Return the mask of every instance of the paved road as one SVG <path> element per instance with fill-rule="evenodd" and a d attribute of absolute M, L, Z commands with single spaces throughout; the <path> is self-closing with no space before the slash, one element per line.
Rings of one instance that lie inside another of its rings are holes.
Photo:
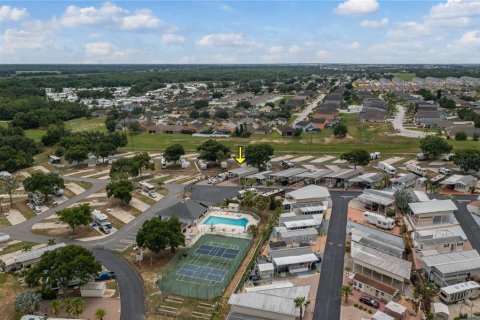
<path fill-rule="evenodd" d="M 403 123 L 405 116 L 405 110 L 404 106 L 400 105 L 397 105 L 397 109 L 398 111 L 395 118 L 392 123 L 395 130 L 401 131 L 396 133 L 396 135 L 397 135 L 414 138 L 422 138 L 430 134 L 421 131 L 409 130 L 404 127 Z"/>
<path fill-rule="evenodd" d="M 295 120 L 293 121 L 292 126 L 294 126 L 299 122 L 307 119 L 309 114 L 316 108 L 318 103 L 325 98 L 325 94 L 321 94 L 314 100 L 298 114 Z"/>
<path fill-rule="evenodd" d="M 314 312 L 314 320 L 339 320 L 340 316 L 341 298 L 340 291 L 343 281 L 344 265 L 345 243 L 347 220 L 348 204 L 351 199 L 359 194 L 359 192 L 339 191 L 330 191 L 333 204 L 331 217 L 329 223 L 326 246 L 323 258 L 321 270 L 319 287 L 317 293 Z"/>
<path fill-rule="evenodd" d="M 143 320 L 145 312 L 144 303 L 145 300 L 143 284 L 139 276 L 132 267 L 121 258 L 114 253 L 110 251 L 99 249 L 91 249 L 94 255 L 107 269 L 115 272 L 118 285 L 121 296 L 121 313 L 120 320 Z"/>
<path fill-rule="evenodd" d="M 467 209 L 467 205 L 470 201 L 475 200 L 478 196 L 456 196 L 456 204 L 458 209 L 455 213 L 456 218 L 472 246 L 475 249 L 480 252 L 480 228 L 470 213 Z"/>

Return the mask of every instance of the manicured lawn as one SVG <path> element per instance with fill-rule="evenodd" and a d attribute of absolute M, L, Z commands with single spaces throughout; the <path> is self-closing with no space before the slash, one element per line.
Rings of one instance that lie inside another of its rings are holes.
<path fill-rule="evenodd" d="M 47 130 L 45 129 L 29 129 L 25 130 L 25 136 L 34 140 L 38 142 L 40 142 L 43 135 L 45 135 Z"/>

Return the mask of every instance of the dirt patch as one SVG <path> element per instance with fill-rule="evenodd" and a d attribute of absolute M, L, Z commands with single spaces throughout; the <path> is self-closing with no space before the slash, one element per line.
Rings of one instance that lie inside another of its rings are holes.
<path fill-rule="evenodd" d="M 71 228 L 66 228 L 44 229 L 32 229 L 32 232 L 38 234 L 55 237 L 63 237 L 72 239 L 76 239 L 96 236 L 100 234 L 90 226 L 79 226 L 75 228 L 75 232 L 72 231 Z"/>
<path fill-rule="evenodd" d="M 8 274 L 0 273 L 0 301 L 3 301 L 0 305 L 0 313 L 3 319 L 15 319 L 19 315 L 15 312 L 14 307 L 14 301 L 17 295 L 21 293 L 22 289 L 19 282 L 15 276 Z"/>

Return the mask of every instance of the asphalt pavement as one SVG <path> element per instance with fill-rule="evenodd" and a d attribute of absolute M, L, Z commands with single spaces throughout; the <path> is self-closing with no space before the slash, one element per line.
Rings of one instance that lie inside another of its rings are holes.
<path fill-rule="evenodd" d="M 471 214 L 467 209 L 467 205 L 470 201 L 474 200 L 478 197 L 476 196 L 456 196 L 456 203 L 458 210 L 454 213 L 456 218 L 472 246 L 475 249 L 480 252 L 480 227 L 474 219 Z"/>
<path fill-rule="evenodd" d="M 340 320 L 341 295 L 340 292 L 343 281 L 346 228 L 347 224 L 348 203 L 353 198 L 358 196 L 359 192 L 341 191 L 330 191 L 332 202 L 332 211 L 329 223 L 328 231 L 325 250 L 323 257 L 320 277 L 320 281 L 317 293 L 313 318 L 316 320 Z"/>

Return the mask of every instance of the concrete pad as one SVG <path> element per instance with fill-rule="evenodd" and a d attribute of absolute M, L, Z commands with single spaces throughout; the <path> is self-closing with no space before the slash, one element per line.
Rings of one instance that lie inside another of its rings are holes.
<path fill-rule="evenodd" d="M 64 228 L 71 228 L 67 225 L 59 222 L 39 222 L 41 223 L 37 223 L 32 226 L 32 230 L 53 229 Z"/>
<path fill-rule="evenodd" d="M 41 171 L 45 173 L 49 173 L 51 171 L 49 170 L 43 166 L 36 166 L 32 168 L 34 169 L 33 170 L 37 171 Z"/>
<path fill-rule="evenodd" d="M 21 175 L 26 178 L 32 177 L 31 176 L 28 172 L 24 171 L 22 171 L 18 173 L 20 174 L 18 175 Z"/>
<path fill-rule="evenodd" d="M 93 201 L 81 202 L 75 203 L 69 206 L 69 208 L 74 207 L 78 205 L 84 204 L 88 204 L 92 207 L 101 206 L 107 205 L 107 202 L 100 202 L 95 200 Z"/>
<path fill-rule="evenodd" d="M 134 197 L 133 196 L 130 202 L 130 205 L 140 211 L 143 212 L 149 208 L 151 206 Z"/>
<path fill-rule="evenodd" d="M 443 161 L 434 161 L 428 164 L 431 166 L 441 166 L 445 165 L 445 162 Z"/>
<path fill-rule="evenodd" d="M 391 165 L 392 164 L 398 162 L 405 159 L 403 158 L 405 157 L 392 157 L 390 158 L 389 158 L 385 160 L 380 160 L 383 162 Z"/>
<path fill-rule="evenodd" d="M 329 156 L 324 156 L 313 160 L 310 162 L 315 163 L 321 163 L 326 162 L 335 158 L 334 156 L 331 156 L 327 155 Z"/>
<path fill-rule="evenodd" d="M 16 225 L 21 223 L 27 220 L 21 213 L 21 212 L 15 209 L 11 209 L 5 215 L 5 216 L 11 225 Z"/>
<path fill-rule="evenodd" d="M 197 182 L 198 180 L 196 177 L 195 179 L 189 180 L 182 183 L 182 185 L 186 185 Z"/>
<path fill-rule="evenodd" d="M 67 188 L 75 194 L 77 195 L 82 193 L 85 192 L 85 189 L 77 184 L 72 182 L 70 183 L 66 183 L 65 186 Z"/>
<path fill-rule="evenodd" d="M 281 156 L 271 159 L 271 161 L 280 161 L 290 159 L 294 157 L 293 155 L 283 155 L 285 156 Z"/>
<path fill-rule="evenodd" d="M 296 162 L 304 162 L 315 157 L 309 155 L 307 156 L 303 156 L 292 159 L 289 161 Z"/>
<path fill-rule="evenodd" d="M 307 169 L 310 170 L 317 170 L 317 169 L 314 165 L 304 164 L 302 166 Z"/>
<path fill-rule="evenodd" d="M 191 153 L 187 154 L 183 156 L 180 157 L 186 159 L 191 159 L 195 158 L 200 154 L 196 153 Z"/>
<path fill-rule="evenodd" d="M 331 163 L 338 164 L 343 164 L 347 162 L 346 160 L 345 160 L 338 159 L 334 161 Z"/>
<path fill-rule="evenodd" d="M 85 173 L 91 172 L 95 170 L 96 169 L 84 169 L 80 170 L 66 174 L 64 174 L 64 176 L 68 176 L 77 175 L 81 176 Z"/>
<path fill-rule="evenodd" d="M 111 171 L 108 169 L 106 170 L 105 170 L 93 173 L 86 175 L 82 176 L 86 178 L 87 178 L 98 175 L 103 175 L 108 173 Z"/>
<path fill-rule="evenodd" d="M 113 208 L 108 208 L 110 209 L 106 212 L 109 214 L 113 216 L 117 219 L 121 221 L 126 224 L 135 219 L 135 216 L 134 216 L 123 210 L 117 207 Z"/>
<path fill-rule="evenodd" d="M 325 165 L 325 167 L 333 171 L 337 171 L 341 169 L 341 168 L 335 165 Z"/>
<path fill-rule="evenodd" d="M 54 195 L 50 196 L 53 201 L 57 202 L 57 204 L 63 203 L 64 202 L 70 199 L 64 195 L 60 196 L 52 196 Z"/>
<path fill-rule="evenodd" d="M 166 184 L 176 181 L 184 179 L 188 177 L 188 176 L 181 175 L 176 177 L 175 177 L 171 179 L 164 181 L 165 185 Z"/>
<path fill-rule="evenodd" d="M 109 175 L 105 175 L 105 176 L 98 177 L 97 179 L 102 180 L 106 180 L 110 179 L 110 176 Z"/>
<path fill-rule="evenodd" d="M 87 199 L 90 198 L 98 198 L 107 197 L 107 193 L 106 192 L 102 192 L 100 193 L 95 193 L 86 197 Z"/>

